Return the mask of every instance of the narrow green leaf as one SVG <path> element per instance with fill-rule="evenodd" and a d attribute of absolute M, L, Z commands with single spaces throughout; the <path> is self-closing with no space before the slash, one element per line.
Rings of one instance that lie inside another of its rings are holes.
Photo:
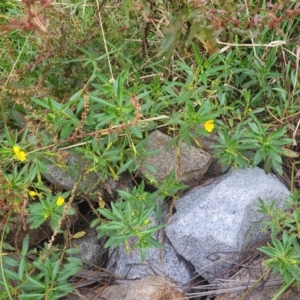
<path fill-rule="evenodd" d="M 92 100 L 99 103 L 103 104 L 103 106 L 111 107 L 113 108 L 117 108 L 117 106 L 111 103 L 100 98 L 94 96 L 90 94 L 89 96 L 91 100 Z"/>
<path fill-rule="evenodd" d="M 117 175 L 119 175 L 128 169 L 132 166 L 134 165 L 134 161 L 135 160 L 131 159 L 129 160 L 124 164 L 120 167 L 117 173 Z"/>
<path fill-rule="evenodd" d="M 143 138 L 143 134 L 141 128 L 137 125 L 135 126 L 130 126 L 129 129 L 134 135 L 141 139 Z"/>
<path fill-rule="evenodd" d="M 112 202 L 111 203 L 112 210 L 114 215 L 118 217 L 118 218 L 122 220 L 123 218 L 121 209 L 117 206 L 119 205 L 117 205 Z"/>
<path fill-rule="evenodd" d="M 41 289 L 45 290 L 45 285 L 38 280 L 33 277 L 34 276 L 28 276 L 30 275 L 26 274 L 27 279 L 35 286 L 39 289 Z"/>

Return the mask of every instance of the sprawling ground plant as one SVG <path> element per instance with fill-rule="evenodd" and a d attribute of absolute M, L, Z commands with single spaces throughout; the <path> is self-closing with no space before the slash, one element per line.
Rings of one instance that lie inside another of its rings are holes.
<path fill-rule="evenodd" d="M 73 291 L 68 279 L 80 268 L 80 262 L 71 256 L 75 250 L 67 249 L 67 237 L 64 243 L 57 244 L 58 236 L 67 236 L 62 222 L 75 213 L 72 206 L 80 180 L 91 171 L 98 171 L 104 179 L 117 177 L 128 171 L 135 179 L 139 174 L 140 164 L 149 156 L 157 152 L 147 152 L 145 145 L 150 132 L 158 128 L 173 136 L 171 144 L 176 145 L 183 142 L 190 146 L 202 147 L 198 139 L 216 134 L 214 153 L 224 171 L 231 167 L 263 166 L 266 172 L 276 172 L 292 187 L 299 188 L 297 164 L 300 90 L 299 79 L 299 49 L 300 5 L 294 1 L 261 2 L 253 1 L 145 1 L 79 1 L 24 0 L 20 1 L 1 1 L 0 6 L 0 125 L 1 250 L 0 263 L 1 299 L 28 299 L 25 295 L 34 291 L 37 299 L 57 299 Z M 146 178 L 131 191 L 119 191 L 119 200 L 105 207 L 100 202 L 90 201 L 95 217 L 91 225 L 96 226 L 100 237 L 108 236 L 106 246 L 116 246 L 123 242 L 130 251 L 129 240 L 135 240 L 133 247 L 139 248 L 143 260 L 148 246 L 161 247 L 151 234 L 165 226 L 160 222 L 162 200 L 174 197 L 185 186 L 178 182 L 173 171 L 165 182 L 158 184 L 154 178 Z M 91 162 L 71 192 L 53 191 L 42 177 L 50 163 L 65 169 L 68 151 L 78 153 Z M 12 223 L 17 216 L 21 217 L 20 226 L 36 229 L 46 225 L 51 229 L 52 235 L 48 243 L 38 251 L 29 246 L 28 236 L 24 238 L 22 249 L 6 242 Z M 271 259 L 269 266 L 281 269 L 275 257 L 281 242 L 275 235 L 271 240 L 276 250 L 261 248 Z M 285 232 L 282 238 L 284 243 L 294 247 L 288 259 L 297 260 L 298 250 L 297 239 L 289 238 Z M 292 269 L 282 273 L 286 282 L 300 281 Z M 150 216 L 154 213 L 159 218 L 159 225 L 152 224 Z M 147 183 L 155 187 L 156 191 L 151 193 L 145 189 Z M 262 204 L 261 210 L 270 214 L 271 210 Z M 292 205 L 292 215 L 298 210 Z"/>

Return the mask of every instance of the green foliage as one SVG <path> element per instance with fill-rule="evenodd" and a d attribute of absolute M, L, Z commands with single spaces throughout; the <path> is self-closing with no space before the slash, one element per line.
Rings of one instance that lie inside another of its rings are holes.
<path fill-rule="evenodd" d="M 38 203 L 32 203 L 28 208 L 30 217 L 29 217 L 28 221 L 31 225 L 30 224 L 30 228 L 34 229 L 39 227 L 41 225 L 47 220 L 49 220 L 51 228 L 54 230 L 57 228 L 58 223 L 62 216 L 63 212 L 64 199 L 71 194 L 68 192 L 62 194 L 60 193 L 56 194 L 54 197 L 49 193 L 44 200 L 41 196 Z M 71 210 L 70 214 L 73 214 Z"/>
<path fill-rule="evenodd" d="M 133 248 L 139 248 L 142 262 L 146 259 L 146 248 L 153 247 L 163 248 L 153 236 L 153 233 L 157 232 L 166 225 L 159 223 L 161 216 L 161 209 L 162 201 L 167 197 L 172 197 L 180 190 L 187 187 L 174 180 L 175 174 L 174 170 L 171 173 L 160 187 L 152 178 L 152 183 L 158 187 L 157 192 L 151 193 L 145 191 L 145 185 L 144 181 L 130 192 L 120 190 L 119 194 L 121 198 L 117 203 L 111 203 L 111 210 L 104 208 L 97 209 L 104 218 L 101 220 L 96 218 L 90 225 L 95 226 L 101 223 L 97 228 L 99 232 L 98 237 L 110 236 L 104 247 L 116 247 L 124 243 L 127 251 L 132 251 Z M 155 210 L 159 225 L 152 225 L 153 216 Z"/>
<path fill-rule="evenodd" d="M 67 257 L 68 252 L 72 253 L 72 248 L 65 252 L 53 246 L 50 251 L 47 246 L 38 254 L 36 249 L 29 251 L 29 237 L 27 234 L 23 241 L 22 251 L 19 258 L 7 253 L 2 252 L 0 282 L 0 294 L 2 300 L 11 299 L 38 299 L 60 299 L 64 296 L 70 294 L 74 288 L 67 280 L 81 269 L 81 263 L 80 259 L 73 257 Z M 61 261 L 64 255 L 66 261 Z M 8 248 L 10 251 L 15 249 Z"/>
<path fill-rule="evenodd" d="M 299 270 L 300 264 L 300 250 L 299 239 L 300 233 L 299 218 L 300 214 L 299 201 L 299 193 L 297 190 L 289 196 L 284 209 L 275 208 L 275 201 L 268 205 L 260 199 L 259 212 L 260 212 L 268 216 L 269 218 L 263 222 L 264 230 L 271 228 L 271 243 L 258 249 L 269 257 L 265 262 L 265 264 L 268 268 L 272 269 L 274 273 L 280 273 L 284 282 L 282 289 L 271 299 L 278 299 L 282 293 L 286 290 L 287 287 L 300 282 Z"/>
<path fill-rule="evenodd" d="M 286 156 L 297 157 L 296 137 L 288 138 L 296 127 L 300 93 L 297 48 L 299 21 L 299 7 L 295 1 L 285 1 L 281 7 L 268 3 L 237 3 L 231 0 L 215 1 L 169 1 L 123 0 L 120 6 L 111 1 L 58 1 L 49 1 L 42 7 L 40 1 L 1 1 L 0 6 L 0 55 L 1 59 L 0 74 L 0 207 L 2 216 L 7 210 L 11 212 L 5 221 L 9 222 L 12 213 L 17 214 L 33 228 L 48 225 L 54 232 L 52 239 L 61 231 L 60 225 L 67 216 L 75 212 L 70 206 L 75 192 L 52 193 L 41 175 L 47 171 L 47 165 L 53 164 L 64 169 L 67 157 L 64 150 L 70 148 L 89 162 L 84 174 L 80 174 L 81 179 L 94 170 L 104 179 L 110 178 L 117 179 L 124 172 L 128 172 L 135 178 L 146 158 L 160 151 L 146 151 L 149 133 L 159 128 L 173 137 L 169 145 L 177 147 L 183 142 L 190 146 L 201 147 L 201 139 L 218 135 L 213 151 L 224 170 L 232 167 L 264 166 L 266 172 L 274 171 L 282 175 L 286 170 Z M 152 235 L 162 228 L 162 202 L 167 197 L 176 197 L 176 193 L 186 186 L 175 180 L 174 170 L 165 181 L 158 184 L 154 177 L 145 177 L 146 182 L 156 188 L 155 192 L 146 191 L 144 180 L 131 191 L 119 191 L 119 198 L 105 207 L 95 209 L 98 217 L 90 224 L 98 228 L 99 236 L 108 236 L 106 247 L 125 244 L 127 250 L 138 248 L 144 261 L 148 246 L 162 247 Z M 67 255 L 68 251 L 60 250 L 51 244 L 51 249 L 31 250 L 26 237 L 21 252 L 14 257 L 15 249 L 5 243 L 7 228 L 1 234 L 1 249 L 8 252 L 1 257 L 0 299 L 28 299 L 31 294 L 37 299 L 57 299 L 71 292 L 72 288 L 67 281 L 79 267 L 78 260 Z M 289 228 L 279 242 L 272 236 L 274 246 L 268 253 L 279 258 L 284 249 L 289 254 L 280 261 L 275 259 L 269 264 L 281 272 L 287 282 L 293 280 L 298 261 L 295 235 L 298 239 L 297 212 L 283 220 L 285 228 Z M 264 206 L 265 212 L 272 215 L 274 222 L 269 224 L 274 233 L 282 232 L 283 212 Z M 148 165 L 149 172 L 155 173 L 154 167 Z M 151 220 L 154 215 L 158 221 L 156 226 Z"/>
<path fill-rule="evenodd" d="M 283 172 L 282 167 L 282 160 L 281 156 L 285 153 L 283 146 L 291 144 L 292 139 L 286 137 L 286 127 L 281 127 L 273 132 L 269 132 L 267 129 L 253 113 L 250 113 L 250 118 L 243 122 L 237 125 L 233 133 L 229 132 L 225 129 L 219 132 L 218 144 L 212 146 L 215 150 L 215 157 L 218 157 L 225 170 L 232 165 L 236 167 L 246 167 L 250 165 L 252 160 L 252 167 L 259 165 L 264 160 L 264 168 L 267 174 L 272 167 L 278 174 L 282 175 Z"/>

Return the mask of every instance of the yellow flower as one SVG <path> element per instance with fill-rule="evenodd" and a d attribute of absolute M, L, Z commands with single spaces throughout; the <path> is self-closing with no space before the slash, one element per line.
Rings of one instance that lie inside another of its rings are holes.
<path fill-rule="evenodd" d="M 30 191 L 28 192 L 29 196 L 33 197 L 37 195 L 38 194 L 34 191 Z"/>
<path fill-rule="evenodd" d="M 21 151 L 19 146 L 14 146 L 13 148 L 13 152 L 14 152 L 18 160 L 22 162 L 26 160 L 26 155 L 24 151 Z"/>
<path fill-rule="evenodd" d="M 151 220 L 147 219 L 144 221 L 144 225 L 148 225 L 150 221 Z"/>
<path fill-rule="evenodd" d="M 49 214 L 47 212 L 45 215 L 44 213 L 44 218 L 48 218 L 49 216 Z"/>
<path fill-rule="evenodd" d="M 214 125 L 214 120 L 209 120 L 205 122 L 204 125 L 205 130 L 210 133 L 211 132 L 212 132 L 215 126 Z"/>
<path fill-rule="evenodd" d="M 62 206 L 64 204 L 65 200 L 64 198 L 60 196 L 57 200 L 56 203 L 57 206 Z"/>
<path fill-rule="evenodd" d="M 21 151 L 20 148 L 21 147 L 15 146 L 13 147 L 13 151 L 16 155 L 17 154 Z"/>
<path fill-rule="evenodd" d="M 248 112 L 252 112 L 252 109 L 250 108 L 248 108 Z"/>

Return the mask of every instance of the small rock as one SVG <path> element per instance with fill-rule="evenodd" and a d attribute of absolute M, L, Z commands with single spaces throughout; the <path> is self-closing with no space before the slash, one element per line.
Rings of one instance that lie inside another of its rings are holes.
<path fill-rule="evenodd" d="M 232 262 L 238 260 L 238 252 L 242 250 L 244 246 L 251 245 L 264 236 L 261 232 L 259 223 L 262 219 L 263 215 L 257 212 L 258 206 L 258 197 L 268 203 L 272 200 L 276 200 L 278 206 L 283 206 L 284 200 L 289 193 L 289 191 L 277 177 L 271 174 L 266 174 L 262 169 L 256 168 L 253 169 L 249 168 L 236 171 L 232 171 L 216 179 L 214 183 L 207 186 L 195 188 L 178 200 L 176 204 L 176 213 L 170 218 L 169 223 L 166 227 L 166 231 L 167 235 L 177 252 L 187 260 L 192 263 L 199 275 L 210 281 L 219 274 L 228 269 Z"/>
<path fill-rule="evenodd" d="M 103 265 L 103 257 L 106 252 L 107 252 L 103 247 L 103 241 L 99 240 L 97 238 L 97 233 L 94 229 L 90 228 L 89 227 L 86 231 L 86 235 L 84 237 L 72 240 L 73 244 L 75 248 L 79 247 L 79 251 L 80 252 L 73 256 L 75 256 L 82 260 L 83 266 L 90 267 L 95 266 L 99 266 Z"/>
<path fill-rule="evenodd" d="M 184 293 L 173 283 L 169 280 L 163 277 L 151 276 L 139 280 L 131 281 L 124 285 L 113 285 L 106 288 L 101 296 L 108 300 L 136 300 L 140 299 L 147 300 L 174 300 L 179 299 L 184 300 L 188 300 Z"/>
<path fill-rule="evenodd" d="M 214 149 L 215 148 L 211 147 L 217 143 L 218 135 L 214 133 L 213 133 L 208 137 L 198 137 L 197 140 L 201 146 L 201 149 L 207 152 L 211 155 L 212 155 L 212 160 L 210 165 L 206 173 L 207 177 L 212 178 L 218 177 L 222 175 L 222 167 L 219 162 L 218 159 L 213 157 L 214 153 Z"/>
<path fill-rule="evenodd" d="M 85 293 L 80 297 L 84 296 L 88 300 L 128 300 L 174 300 L 178 299 L 183 300 L 188 300 L 184 293 L 171 281 L 163 277 L 154 276 L 150 276 L 139 280 L 134 280 L 128 281 L 124 284 L 118 285 L 112 285 L 105 288 L 102 287 L 97 290 Z M 78 296 L 67 296 L 66 300 L 78 300 L 83 299 Z"/>
<path fill-rule="evenodd" d="M 173 169 L 175 168 L 178 176 L 178 179 L 184 183 L 191 184 L 201 177 L 207 170 L 211 162 L 212 158 L 210 154 L 193 146 L 189 149 L 185 143 L 181 143 L 180 157 L 177 156 L 178 152 L 176 148 L 174 147 L 167 149 L 167 146 L 172 138 L 169 136 L 157 130 L 149 134 L 149 141 L 146 147 L 147 151 L 157 150 L 158 149 L 162 150 L 162 154 L 153 155 L 146 159 L 140 170 L 143 176 L 149 175 L 153 176 L 159 183 L 166 179 Z M 153 174 L 145 167 L 145 163 L 151 165 L 155 168 L 157 172 Z"/>

